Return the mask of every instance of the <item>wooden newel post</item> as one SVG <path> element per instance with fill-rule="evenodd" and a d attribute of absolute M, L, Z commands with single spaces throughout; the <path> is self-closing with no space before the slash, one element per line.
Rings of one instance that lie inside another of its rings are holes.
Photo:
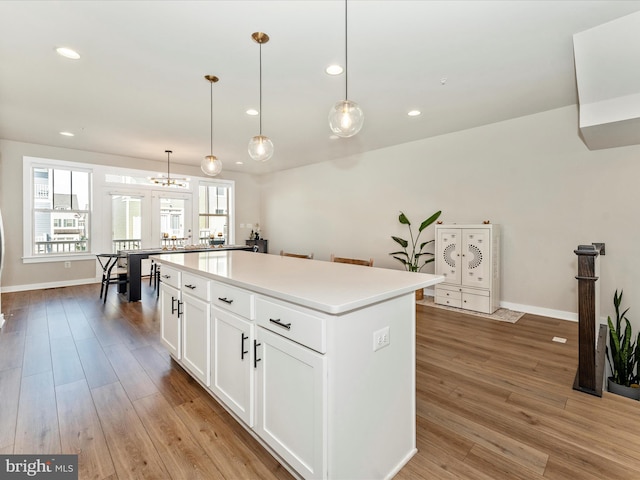
<path fill-rule="evenodd" d="M 578 275 L 575 277 L 578 281 L 579 348 L 578 368 L 573 388 L 593 395 L 602 396 L 602 390 L 604 367 L 604 358 L 607 327 L 600 324 L 598 335 L 598 340 L 596 344 L 596 323 L 599 318 L 599 287 L 597 283 L 599 272 L 599 256 L 605 247 L 600 244 L 596 245 L 580 245 L 574 252 L 578 257 Z"/>

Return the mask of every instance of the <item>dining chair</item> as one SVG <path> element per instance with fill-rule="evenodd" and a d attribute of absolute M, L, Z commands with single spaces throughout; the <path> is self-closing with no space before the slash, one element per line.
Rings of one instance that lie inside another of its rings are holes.
<path fill-rule="evenodd" d="M 96 257 L 102 268 L 102 273 L 100 297 L 105 304 L 106 302 L 109 285 L 112 284 L 124 285 L 128 284 L 127 269 L 124 267 L 119 266 L 119 260 L 124 258 L 117 254 L 111 253 L 107 254 L 97 254 Z"/>
<path fill-rule="evenodd" d="M 281 257 L 282 256 L 293 257 L 297 258 L 308 259 L 313 259 L 314 254 L 313 253 L 307 254 L 300 254 L 288 252 L 284 252 L 282 249 L 280 252 Z"/>
<path fill-rule="evenodd" d="M 344 257 L 337 257 L 333 254 L 331 254 L 330 259 L 331 262 L 351 264 L 372 267 L 373 265 L 373 259 L 366 260 Z"/>

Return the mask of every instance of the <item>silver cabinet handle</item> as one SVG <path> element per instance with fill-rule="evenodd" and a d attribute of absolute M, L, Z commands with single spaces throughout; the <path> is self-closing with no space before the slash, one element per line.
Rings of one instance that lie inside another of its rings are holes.
<path fill-rule="evenodd" d="M 287 323 L 287 324 L 282 323 L 280 319 L 274 319 L 270 318 L 269 321 L 274 324 L 286 329 L 289 330 L 291 329 L 291 323 Z"/>
<path fill-rule="evenodd" d="M 187 288 L 188 288 L 192 290 L 196 288 L 196 286 L 194 285 L 188 284 L 183 285 Z"/>
<path fill-rule="evenodd" d="M 230 305 L 231 304 L 233 303 L 233 299 L 227 299 L 225 296 L 224 298 L 218 297 L 218 301 L 219 300 Z"/>
<path fill-rule="evenodd" d="M 165 275 L 167 274 L 163 275 L 162 274 L 162 278 L 168 279 L 172 277 L 169 275 Z"/>

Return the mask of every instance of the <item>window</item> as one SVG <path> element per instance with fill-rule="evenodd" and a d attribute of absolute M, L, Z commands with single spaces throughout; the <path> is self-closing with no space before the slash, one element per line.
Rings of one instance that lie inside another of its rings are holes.
<path fill-rule="evenodd" d="M 235 182 L 230 180 L 194 178 L 183 188 L 168 188 L 149 183 L 149 176 L 156 172 L 102 165 L 23 156 L 23 263 L 57 262 L 95 259 L 94 253 L 165 246 L 176 246 L 214 242 L 234 243 L 234 194 Z M 198 236 L 197 222 L 202 226 L 203 236 Z M 196 197 L 200 193 L 207 198 L 201 201 Z M 196 210 L 195 205 L 201 205 L 202 209 Z"/>
<path fill-rule="evenodd" d="M 143 196 L 137 196 L 118 194 L 111 194 L 112 218 L 112 252 L 116 253 L 120 250 L 136 250 L 142 248 L 142 204 Z"/>
<path fill-rule="evenodd" d="M 87 253 L 90 249 L 89 229 L 91 206 L 91 172 L 87 170 L 33 165 L 31 169 L 31 184 L 33 212 L 31 227 L 31 255 L 48 255 Z"/>
<path fill-rule="evenodd" d="M 199 235 L 200 243 L 218 244 L 221 243 L 229 243 L 228 232 L 230 204 L 230 195 L 231 189 L 228 185 L 212 184 L 201 184 L 199 187 Z"/>

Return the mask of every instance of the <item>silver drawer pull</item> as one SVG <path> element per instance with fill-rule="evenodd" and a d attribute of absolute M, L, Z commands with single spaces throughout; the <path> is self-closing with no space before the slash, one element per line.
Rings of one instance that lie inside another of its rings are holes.
<path fill-rule="evenodd" d="M 196 288 L 196 286 L 194 285 L 188 284 L 183 285 L 187 288 L 188 288 L 192 290 Z"/>
<path fill-rule="evenodd" d="M 275 324 L 279 326 L 288 330 L 292 329 L 291 328 L 291 323 L 286 323 L 288 324 L 281 323 L 281 320 L 279 319 L 274 319 L 270 318 L 270 322 Z"/>
<path fill-rule="evenodd" d="M 169 275 L 162 275 L 162 278 L 168 279 L 172 277 Z"/>
<path fill-rule="evenodd" d="M 223 302 L 228 304 L 232 304 L 233 303 L 233 299 L 230 300 L 225 297 L 224 298 L 218 297 L 218 301 L 219 300 Z"/>

